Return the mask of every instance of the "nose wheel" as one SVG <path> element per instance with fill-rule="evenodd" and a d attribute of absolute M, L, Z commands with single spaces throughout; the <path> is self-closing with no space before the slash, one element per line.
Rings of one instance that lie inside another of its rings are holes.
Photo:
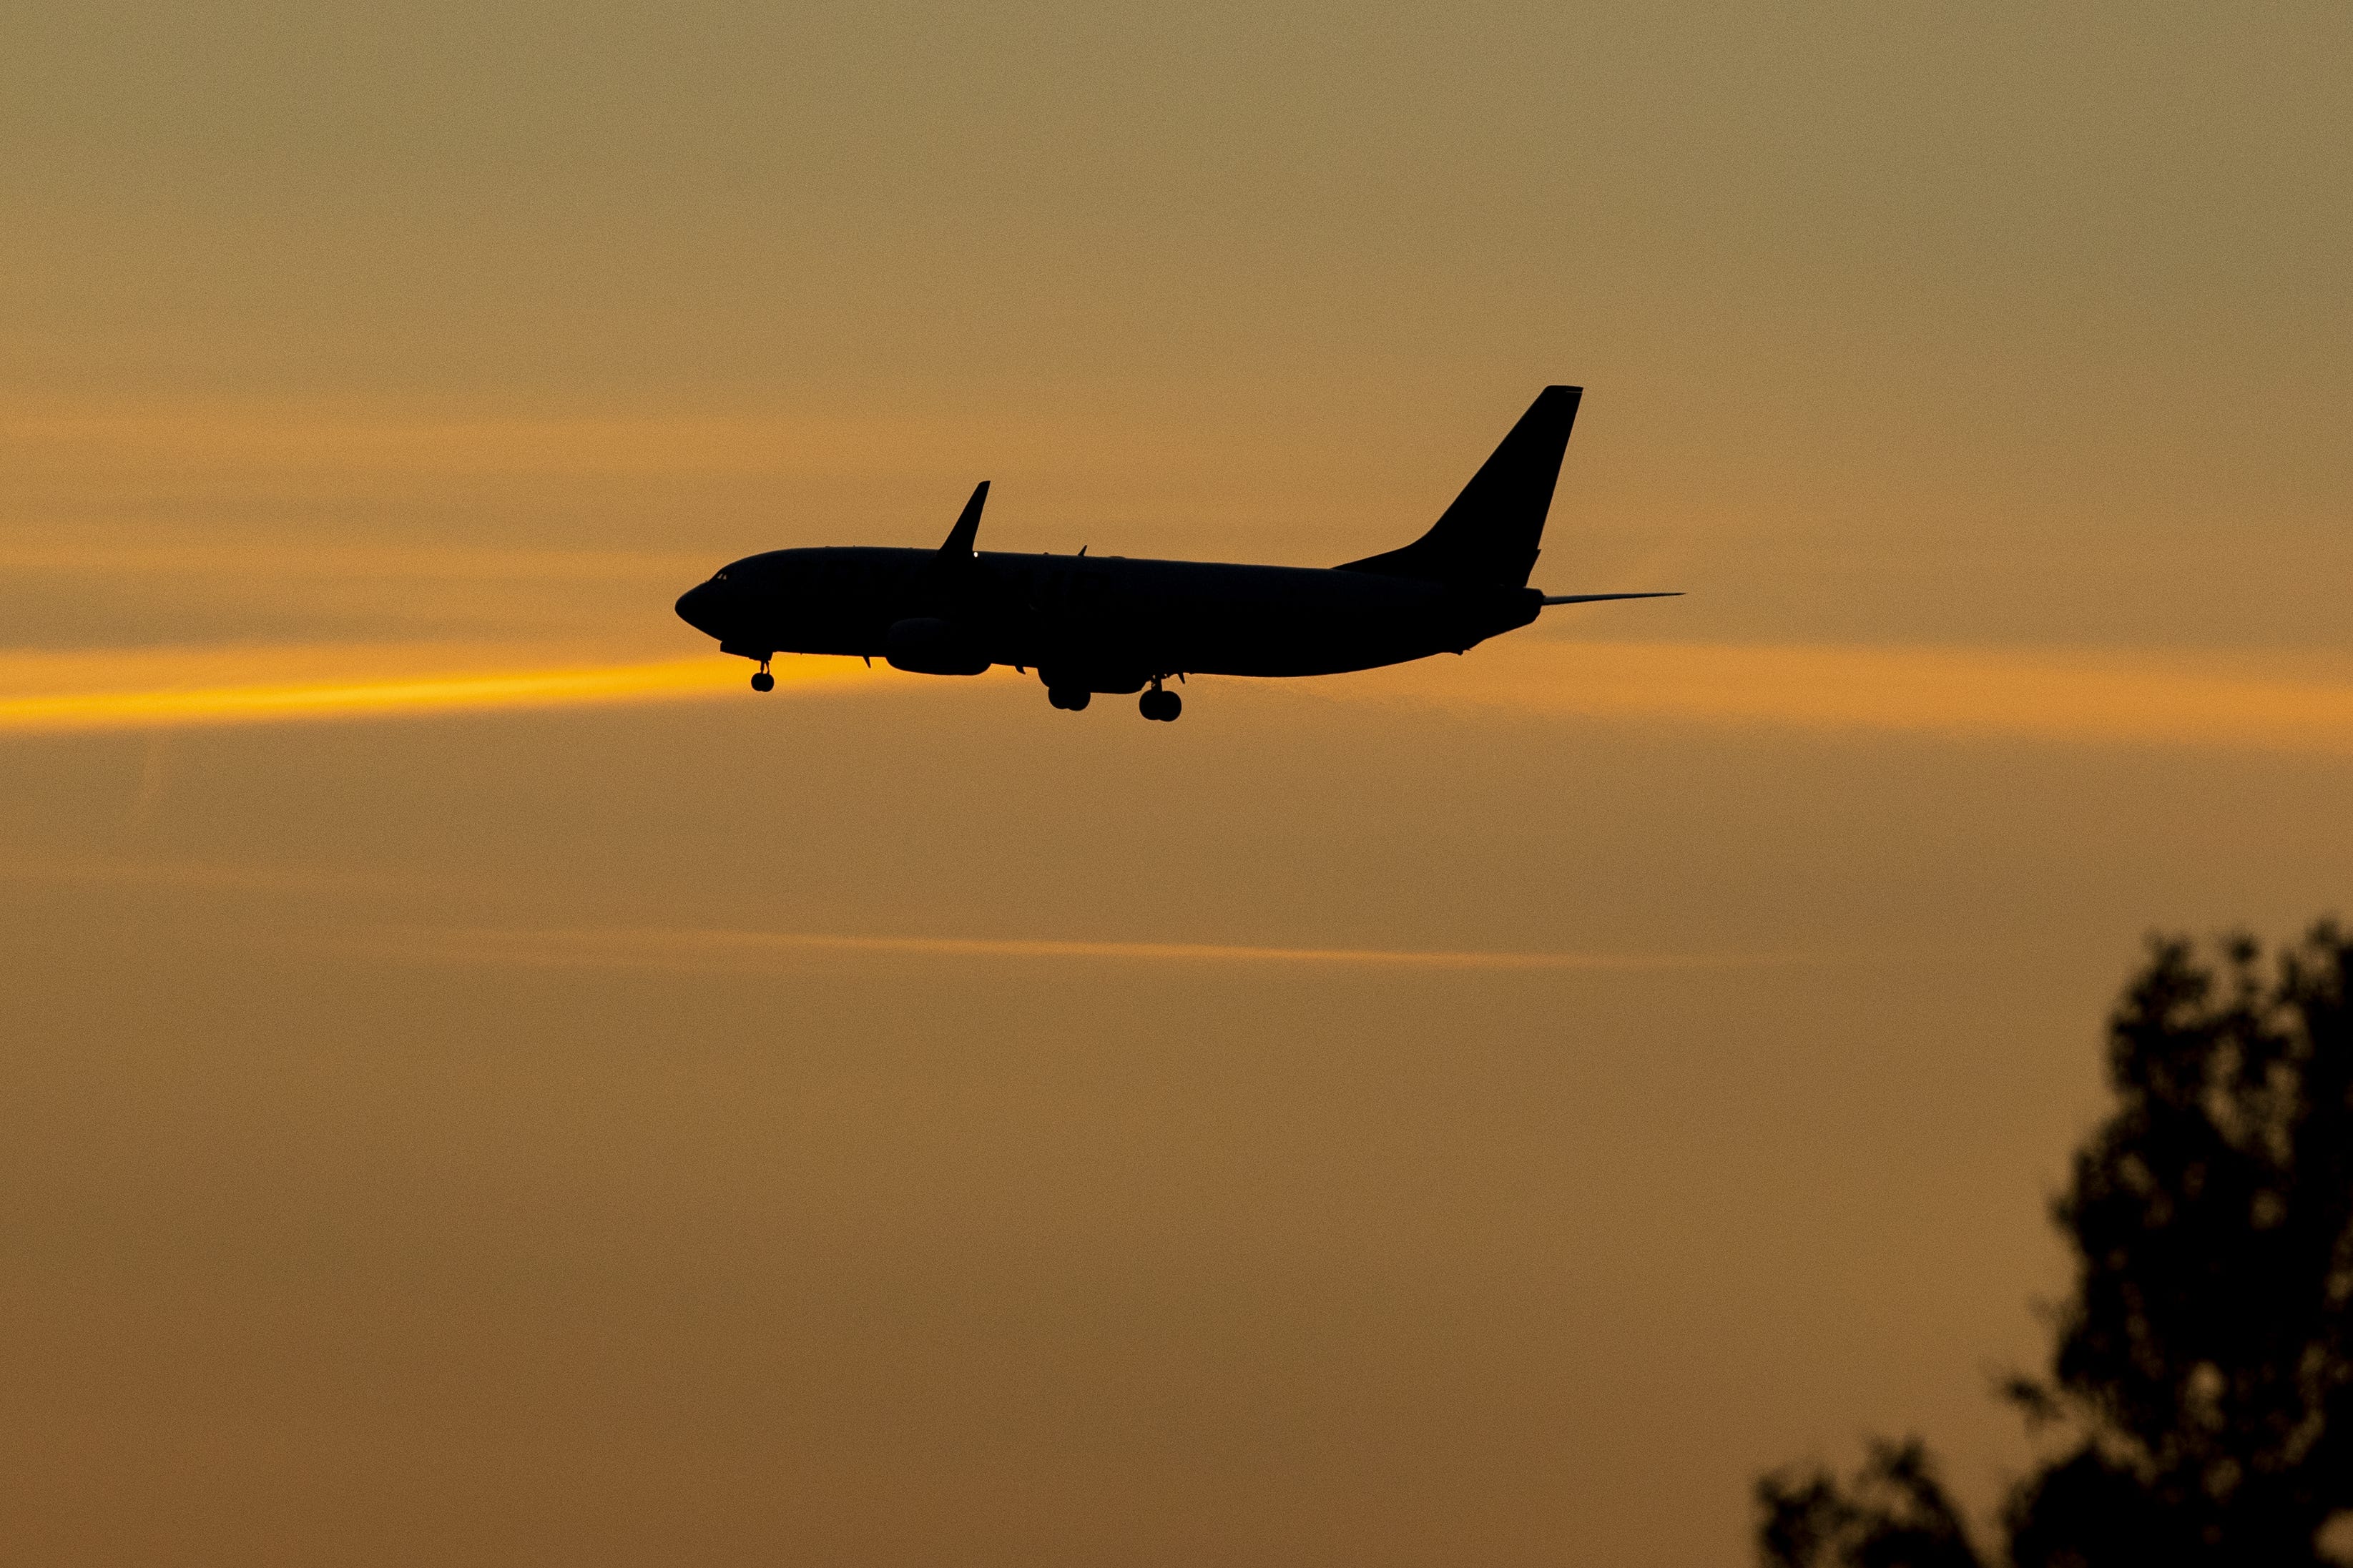
<path fill-rule="evenodd" d="M 1181 699 L 1176 692 L 1165 689 L 1156 678 L 1150 688 L 1139 700 L 1139 712 L 1147 721 L 1173 723 L 1182 711 Z"/>
<path fill-rule="evenodd" d="M 755 692 L 765 693 L 774 689 L 775 679 L 768 669 L 768 661 L 762 660 L 760 669 L 750 678 L 750 685 Z"/>

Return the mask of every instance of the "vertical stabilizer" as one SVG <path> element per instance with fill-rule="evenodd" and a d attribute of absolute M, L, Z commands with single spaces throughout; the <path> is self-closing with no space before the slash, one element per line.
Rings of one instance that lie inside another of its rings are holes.
<path fill-rule="evenodd" d="M 969 558 L 974 552 L 978 524 L 990 486 L 990 481 L 983 480 L 976 485 L 939 553 L 943 561 L 960 561 Z"/>
<path fill-rule="evenodd" d="M 1469 585 L 1525 586 L 1533 569 L 1564 453 L 1581 397 L 1581 387 L 1546 386 L 1430 531 L 1410 545 L 1345 564 L 1344 569 Z"/>

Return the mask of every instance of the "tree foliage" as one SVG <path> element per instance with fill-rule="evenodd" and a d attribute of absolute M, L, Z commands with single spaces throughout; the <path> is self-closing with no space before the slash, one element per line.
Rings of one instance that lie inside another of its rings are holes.
<path fill-rule="evenodd" d="M 2076 1289 L 2060 1311 L 2048 1375 L 2014 1380 L 2004 1392 L 2034 1426 L 2056 1432 L 2055 1457 L 2017 1486 L 2003 1514 L 2000 1552 L 1973 1547 L 1921 1444 L 1875 1445 L 1865 1468 L 1843 1485 L 1821 1470 L 1776 1473 L 1759 1484 L 1761 1558 L 1778 1568 L 1945 1568 L 2004 1560 L 2021 1568 L 2263 1568 L 2319 1563 L 2322 1528 L 2353 1509 L 2353 942 L 2326 923 L 2267 966 L 2252 939 L 2232 939 L 2203 963 L 2187 941 L 2158 938 L 2109 1020 L 2108 1070 L 2116 1109 L 2075 1156 L 2071 1184 L 2052 1212 L 2076 1258 Z"/>
<path fill-rule="evenodd" d="M 1767 1563 L 1839 1566 L 1842 1568 L 1978 1568 L 1981 1561 L 1970 1543 L 1963 1521 L 1938 1481 L 1923 1443 L 1915 1436 L 1898 1444 L 1874 1440 L 1864 1467 L 1844 1486 L 1824 1469 L 1777 1472 L 1758 1483 L 1758 1497 L 1766 1513 L 1759 1541 Z"/>

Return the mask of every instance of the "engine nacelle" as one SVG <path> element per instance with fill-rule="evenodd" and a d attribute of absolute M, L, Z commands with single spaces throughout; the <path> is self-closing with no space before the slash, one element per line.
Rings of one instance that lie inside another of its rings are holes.
<path fill-rule="evenodd" d="M 886 661 L 894 668 L 906 672 L 949 676 L 966 676 L 985 673 L 991 661 L 973 649 L 953 625 L 936 617 L 913 617 L 893 623 L 885 636 Z"/>

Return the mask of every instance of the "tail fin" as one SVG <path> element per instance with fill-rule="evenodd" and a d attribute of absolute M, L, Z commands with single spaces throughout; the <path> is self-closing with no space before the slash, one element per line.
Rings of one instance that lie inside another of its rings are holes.
<path fill-rule="evenodd" d="M 1341 569 L 1463 584 L 1524 586 L 1532 572 L 1566 446 L 1581 397 L 1581 387 L 1546 386 L 1430 530 L 1410 545 L 1345 564 Z"/>

